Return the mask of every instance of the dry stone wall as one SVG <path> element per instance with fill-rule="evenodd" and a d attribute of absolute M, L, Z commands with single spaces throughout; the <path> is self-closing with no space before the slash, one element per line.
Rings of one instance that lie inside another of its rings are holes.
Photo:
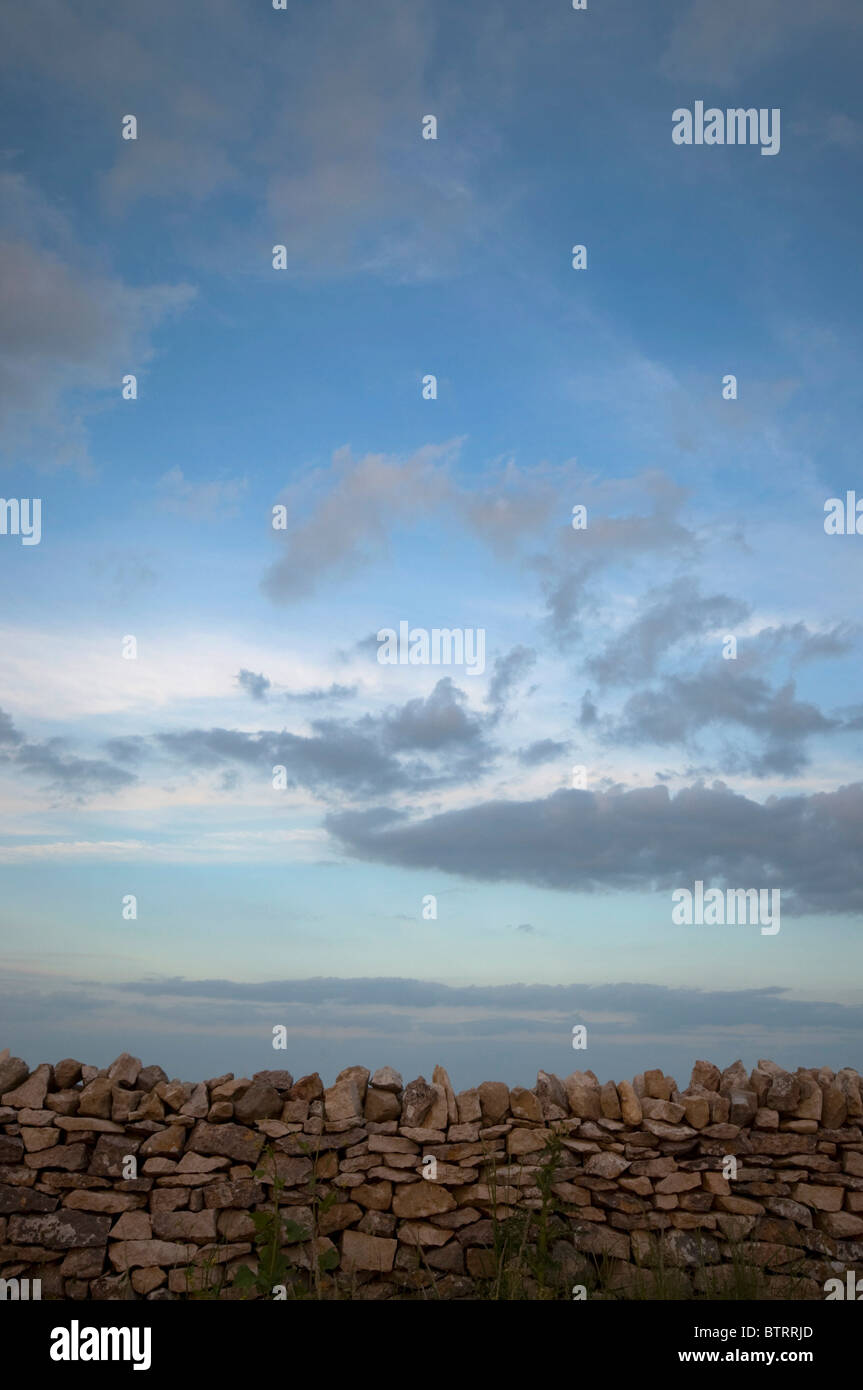
<path fill-rule="evenodd" d="M 535 1241 L 539 1222 L 547 1221 L 549 1268 L 564 1297 L 583 1285 L 589 1296 L 667 1296 L 667 1270 L 675 1272 L 677 1297 L 714 1292 L 743 1265 L 758 1272 L 760 1296 L 825 1298 L 825 1281 L 863 1270 L 863 1105 L 856 1070 L 801 1069 L 792 1074 L 765 1060 L 749 1074 L 740 1061 L 725 1070 L 699 1060 L 684 1092 L 658 1069 L 617 1084 L 578 1070 L 564 1079 L 542 1071 L 533 1090 L 490 1081 L 456 1095 L 443 1068 L 406 1085 L 392 1068 L 349 1067 L 326 1089 L 317 1074 L 296 1080 L 284 1069 L 184 1084 L 124 1053 L 104 1071 L 70 1059 L 31 1068 L 7 1052 L 0 1054 L 0 1274 L 7 1299 L 37 1288 L 43 1299 L 183 1298 L 216 1287 L 224 1298 L 256 1296 L 234 1283 L 240 1270 L 259 1268 L 255 1214 L 278 1209 L 289 1275 L 270 1297 L 310 1288 L 315 1265 L 323 1295 L 357 1298 L 486 1298 L 502 1267 L 494 1232 L 521 1218 Z M 521 1288 L 528 1298 L 547 1277 L 533 1270 Z"/>

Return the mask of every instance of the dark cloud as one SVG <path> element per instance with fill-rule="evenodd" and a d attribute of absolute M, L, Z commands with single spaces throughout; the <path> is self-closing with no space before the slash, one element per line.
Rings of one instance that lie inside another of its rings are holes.
<path fill-rule="evenodd" d="M 577 1013 L 626 1015 L 605 1027 L 626 1031 L 707 1026 L 735 1027 L 755 1023 L 779 1027 L 846 1027 L 863 1031 L 863 1007 L 785 997 L 789 992 L 775 985 L 731 991 L 634 983 L 469 985 L 459 986 L 401 977 L 346 978 L 320 977 L 316 978 L 249 983 L 218 979 L 192 980 L 181 978 L 126 982 L 116 987 L 122 992 L 152 999 L 160 997 L 306 1008 L 431 1010 L 441 1008 L 473 1012 L 477 1018 L 464 1025 L 472 1033 L 482 1012 L 492 1011 L 496 1025 L 511 1029 L 514 1015 L 544 1013 L 551 1019 L 568 1019 Z M 533 929 L 527 924 L 518 931 Z"/>
<path fill-rule="evenodd" d="M 287 1063 L 296 1076 L 316 1069 L 329 1081 L 347 1064 L 396 1065 L 407 1079 L 429 1068 L 429 1048 L 448 1071 L 457 1090 L 493 1077 L 531 1086 L 539 1066 L 565 1074 L 577 1063 L 570 1046 L 571 1023 L 584 1020 L 589 1028 L 591 1066 L 600 1077 L 630 1077 L 643 1068 L 645 1056 L 684 1085 L 695 1057 L 709 1057 L 723 1067 L 742 1055 L 748 1065 L 767 1055 L 790 1067 L 822 1062 L 837 1068 L 855 1061 L 863 1038 L 863 1007 L 808 998 L 774 985 L 722 990 L 622 982 L 456 986 L 410 978 L 325 978 L 248 983 L 224 979 L 133 979 L 113 985 L 90 980 L 64 980 L 61 988 L 45 988 L 45 979 L 18 975 L 0 994 L 0 1015 L 11 1028 L 12 1049 L 35 1062 L 43 1055 L 61 1055 L 70 1035 L 77 1039 L 76 1055 L 106 1067 L 124 1048 L 164 1066 L 170 1074 L 194 1078 L 234 1068 L 248 1076 L 260 1066 L 261 1045 L 277 1022 L 288 1025 Z"/>
<path fill-rule="evenodd" d="M 823 631 L 812 630 L 805 622 L 761 629 L 756 635 L 740 639 L 738 647 L 738 660 L 742 667 L 785 657 L 793 667 L 811 662 L 842 657 L 852 651 L 858 636 L 858 629 L 853 624 L 841 624 Z"/>
<path fill-rule="evenodd" d="M 586 691 L 582 698 L 580 705 L 579 723 L 584 728 L 589 728 L 595 725 L 598 721 L 598 707 L 592 698 L 591 691 Z"/>
<path fill-rule="evenodd" d="M 256 674 L 244 668 L 239 671 L 237 678 L 237 682 L 254 700 L 263 701 L 271 685 L 270 680 L 262 674 Z"/>
<path fill-rule="evenodd" d="M 310 595 L 325 581 L 347 578 L 386 552 L 387 537 L 394 526 L 414 524 L 418 513 L 437 508 L 451 492 L 447 466 L 457 450 L 457 441 L 441 446 L 426 446 L 407 458 L 367 454 L 356 461 L 347 448 L 335 451 L 330 470 L 318 470 L 284 493 L 281 500 L 291 518 L 301 515 L 290 529 L 272 532 L 282 554 L 266 570 L 261 587 L 276 602 L 289 603 Z"/>
<path fill-rule="evenodd" d="M 11 718 L 6 712 L 0 709 L 0 745 L 13 746 L 20 745 L 23 741 L 23 737 L 15 727 Z"/>
<path fill-rule="evenodd" d="M 390 810 L 344 812 L 328 816 L 325 823 L 345 851 L 360 859 L 412 868 L 434 869 L 480 881 L 514 881 L 567 891 L 622 889 L 664 892 L 700 879 L 731 887 L 779 887 L 786 911 L 863 912 L 863 882 L 858 871 L 863 844 L 863 784 L 853 784 L 833 792 L 770 798 L 762 805 L 717 783 L 710 787 L 695 785 L 671 796 L 665 786 L 607 793 L 561 790 L 543 799 L 524 802 L 492 801 L 415 820 Z"/>
<path fill-rule="evenodd" d="M 74 464 L 83 470 L 89 468 L 86 415 L 118 391 L 118 384 L 133 362 L 138 373 L 153 356 L 152 340 L 159 325 L 190 303 L 194 293 L 187 285 L 138 287 L 126 283 L 102 266 L 97 271 L 79 246 L 71 226 L 22 175 L 4 173 L 0 177 L 0 298 L 3 306 L 0 341 L 0 448 L 19 463 L 22 459 L 42 467 L 48 457 L 54 465 Z"/>
<path fill-rule="evenodd" d="M 284 692 L 284 698 L 290 702 L 309 703 L 317 703 L 325 701 L 337 701 L 354 698 L 357 694 L 359 689 L 358 684 L 346 685 L 334 682 L 327 688 L 312 688 L 304 691 Z M 377 643 L 375 638 L 375 648 Z"/>
<path fill-rule="evenodd" d="M 519 644 L 512 648 L 505 656 L 499 657 L 495 660 L 492 677 L 488 689 L 487 700 L 490 705 L 500 707 L 504 706 L 515 687 L 536 664 L 537 655 L 535 650 Z"/>
<path fill-rule="evenodd" d="M 433 691 L 427 698 L 417 697 L 386 713 L 380 721 L 383 739 L 386 745 L 396 751 L 412 750 L 427 751 L 439 751 L 451 745 L 472 745 L 478 750 L 483 746 L 485 721 L 465 708 L 466 696 L 453 682 L 449 676 L 438 681 Z"/>
<path fill-rule="evenodd" d="M 526 766 L 536 766 L 554 761 L 565 756 L 570 748 L 570 744 L 566 742 L 560 742 L 547 738 L 534 742 L 526 747 L 519 750 L 517 755 L 520 763 Z"/>
<path fill-rule="evenodd" d="M 399 760 L 382 749 L 376 738 L 332 721 L 318 721 L 313 736 L 301 736 L 286 732 L 262 731 L 251 733 L 215 728 L 162 733 L 156 736 L 157 744 L 173 759 L 204 771 L 225 763 L 236 763 L 270 780 L 274 766 L 284 766 L 289 786 L 303 786 L 322 794 L 338 790 L 358 796 L 372 795 L 377 787 L 385 787 L 391 792 L 407 789 L 431 777 L 430 769 L 418 766 L 403 766 Z"/>
<path fill-rule="evenodd" d="M 19 747 L 14 763 L 25 773 L 39 778 L 50 789 L 74 795 L 80 799 L 98 792 L 115 792 L 136 782 L 134 775 L 102 759 L 85 759 L 65 752 L 64 740 L 53 739 L 43 743 L 24 743 Z"/>
<path fill-rule="evenodd" d="M 0 708 L 0 762 L 13 766 L 26 775 L 39 779 L 46 788 L 69 795 L 80 801 L 93 793 L 118 791 L 138 780 L 134 775 L 104 759 L 80 757 L 67 751 L 66 740 L 59 738 L 42 741 L 27 741 L 14 725 L 10 716 Z"/>
<path fill-rule="evenodd" d="M 758 776 L 795 774 L 808 764 L 805 742 L 811 735 L 835 732 L 843 727 L 841 721 L 824 715 L 814 704 L 797 699 L 793 680 L 776 689 L 765 680 L 738 668 L 736 662 L 718 657 L 693 675 L 667 676 L 658 687 L 637 692 L 627 699 L 620 716 L 603 721 L 603 736 L 608 742 L 635 746 L 650 743 L 662 746 L 685 744 L 702 730 L 742 728 L 761 740 L 754 750 L 739 749 L 726 755 L 723 765 L 726 771 L 748 771 Z"/>
<path fill-rule="evenodd" d="M 602 569 L 626 563 L 659 552 L 665 557 L 677 558 L 694 553 L 696 537 L 677 519 L 687 494 L 660 472 L 650 472 L 639 477 L 621 480 L 605 493 L 599 492 L 596 503 L 588 508 L 588 527 L 580 531 L 568 530 L 558 538 L 556 547 L 547 554 L 535 557 L 531 564 L 540 576 L 552 632 L 562 642 L 580 637 L 582 619 L 591 594 L 591 582 Z M 612 505 L 621 486 L 625 486 L 628 498 L 635 493 L 645 493 L 650 511 L 622 516 L 612 516 L 602 510 Z"/>
<path fill-rule="evenodd" d="M 686 576 L 648 594 L 639 616 L 608 643 L 602 651 L 587 663 L 587 667 L 601 685 L 631 684 L 653 675 L 661 658 L 675 645 L 686 639 L 690 641 L 722 624 L 726 626 L 743 622 L 750 612 L 750 606 L 723 595 L 701 596 L 693 576 Z"/>
<path fill-rule="evenodd" d="M 466 695 L 447 677 L 441 679 L 427 698 L 418 697 L 376 715 L 367 714 L 354 721 L 323 717 L 311 720 L 311 735 L 297 735 L 285 730 L 249 732 L 217 728 L 167 732 L 156 735 L 155 744 L 171 758 L 204 770 L 228 762 L 259 771 L 261 776 L 271 777 L 273 766 L 285 766 L 288 783 L 323 793 L 337 790 L 356 797 L 379 795 L 381 791 L 417 791 L 454 782 L 475 780 L 496 755 L 486 736 L 492 717 L 473 714 L 466 706 Z"/>
<path fill-rule="evenodd" d="M 137 764 L 143 760 L 148 747 L 148 741 L 141 736 L 133 735 L 107 740 L 103 746 L 111 759 L 122 763 L 129 762 Z"/>

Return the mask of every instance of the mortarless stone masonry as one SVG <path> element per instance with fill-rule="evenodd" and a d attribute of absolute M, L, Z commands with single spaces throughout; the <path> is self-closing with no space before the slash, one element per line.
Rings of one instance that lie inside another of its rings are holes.
<path fill-rule="evenodd" d="M 825 1298 L 824 1281 L 863 1269 L 863 1105 L 856 1070 L 801 1069 L 792 1074 L 765 1060 L 748 1074 L 740 1061 L 725 1070 L 697 1061 L 686 1091 L 656 1069 L 615 1085 L 586 1070 L 562 1079 L 541 1071 L 533 1091 L 490 1081 L 456 1095 L 443 1068 L 406 1085 L 393 1069 L 348 1068 L 325 1090 L 317 1074 L 294 1081 L 286 1070 L 184 1084 L 124 1053 L 105 1071 L 70 1059 L 31 1069 L 7 1051 L 0 1055 L 0 1279 L 41 1279 L 42 1299 L 181 1298 L 218 1280 L 225 1298 L 250 1296 L 231 1286 L 238 1268 L 257 1268 L 253 1213 L 271 1207 L 273 1170 L 281 1183 L 280 1212 L 310 1237 L 284 1246 L 293 1270 L 308 1271 L 315 1256 L 325 1255 L 323 1282 L 344 1298 L 484 1298 L 494 1269 L 494 1222 L 543 1207 L 538 1181 L 549 1141 L 560 1144 L 554 1173 L 551 1257 L 562 1286 L 572 1286 L 602 1263 L 607 1291 L 660 1296 L 660 1267 L 674 1272 L 678 1297 L 716 1291 L 740 1261 L 760 1272 L 762 1297 Z M 330 1193 L 336 1200 L 315 1215 L 315 1199 Z"/>

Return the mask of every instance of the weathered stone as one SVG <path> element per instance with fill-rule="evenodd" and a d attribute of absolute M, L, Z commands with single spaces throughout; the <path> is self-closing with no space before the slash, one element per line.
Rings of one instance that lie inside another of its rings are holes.
<path fill-rule="evenodd" d="M 431 1106 L 427 1112 L 422 1126 L 434 1131 L 445 1131 L 448 1125 L 449 1111 L 447 1097 L 445 1089 L 437 1083 L 433 1082 L 430 1088 L 433 1094 L 433 1098 Z M 408 1127 L 403 1123 L 403 1128 Z"/>
<path fill-rule="evenodd" d="M 616 1179 L 630 1167 L 630 1162 L 615 1153 L 605 1152 L 591 1155 L 586 1161 L 584 1167 L 585 1174 L 608 1179 Z"/>
<path fill-rule="evenodd" d="M 110 1216 L 61 1208 L 51 1213 L 16 1215 L 9 1216 L 8 1239 L 16 1244 L 39 1246 L 52 1250 L 61 1250 L 76 1247 L 105 1246 L 111 1224 Z"/>
<path fill-rule="evenodd" d="M 405 1087 L 400 1073 L 388 1065 L 375 1071 L 369 1083 L 378 1090 L 394 1093 L 400 1093 Z"/>
<path fill-rule="evenodd" d="M 416 1156 L 419 1151 L 419 1146 L 412 1140 L 402 1135 L 370 1135 L 368 1142 L 368 1152 L 373 1153 L 406 1154 Z"/>
<path fill-rule="evenodd" d="M 533 1092 L 521 1087 L 515 1087 L 510 1090 L 510 1096 L 509 1109 L 515 1118 L 536 1122 L 541 1122 L 543 1118 L 542 1110 L 539 1099 Z"/>
<path fill-rule="evenodd" d="M 108 1070 L 108 1080 L 130 1089 L 136 1086 L 142 1067 L 141 1061 L 124 1052 L 111 1064 Z"/>
<path fill-rule="evenodd" d="M 2 1094 L 2 1103 L 17 1109 L 41 1109 L 52 1078 L 52 1067 L 47 1064 L 41 1064 L 29 1077 L 15 1088 Z M 11 1062 L 19 1059 L 10 1059 Z"/>
<path fill-rule="evenodd" d="M 158 1239 L 173 1241 L 190 1241 L 198 1243 L 204 1243 L 215 1240 L 217 1235 L 215 1211 L 210 1208 L 196 1212 L 179 1210 L 167 1212 L 155 1213 L 152 1218 L 153 1235 Z"/>
<path fill-rule="evenodd" d="M 544 1149 L 551 1132 L 546 1129 L 518 1128 L 513 1130 L 507 1135 L 506 1150 L 509 1155 L 518 1155 L 539 1152 Z"/>
<path fill-rule="evenodd" d="M 722 1094 L 729 1094 L 733 1090 L 751 1090 L 750 1078 L 741 1060 L 739 1059 L 721 1073 L 719 1089 Z"/>
<path fill-rule="evenodd" d="M 284 1069 L 262 1070 L 254 1074 L 252 1079 L 253 1083 L 271 1086 L 278 1092 L 290 1091 L 295 1083 L 292 1074 Z"/>
<path fill-rule="evenodd" d="M 55 1114 L 66 1116 L 71 1116 L 76 1113 L 79 1101 L 80 1093 L 73 1089 L 68 1089 L 46 1094 L 44 1103 L 45 1109 Z"/>
<path fill-rule="evenodd" d="M 473 1088 L 458 1093 L 456 1097 L 460 1125 L 479 1123 L 482 1119 L 482 1108 L 478 1088 Z"/>
<path fill-rule="evenodd" d="M 370 1086 L 367 1093 L 364 1109 L 364 1116 L 366 1120 L 376 1123 L 380 1123 L 398 1119 L 401 1113 L 401 1104 L 397 1094 L 387 1090 L 380 1089 Z"/>
<path fill-rule="evenodd" d="M 336 1083 L 348 1081 L 355 1085 L 360 1099 L 360 1114 L 364 1103 L 369 1081 L 370 1073 L 367 1068 L 360 1066 L 350 1066 L 339 1073 L 336 1079 Z"/>
<path fill-rule="evenodd" d="M 75 1059 L 67 1058 L 55 1064 L 54 1069 L 54 1084 L 58 1089 L 63 1090 L 74 1087 L 81 1078 L 82 1064 Z"/>
<path fill-rule="evenodd" d="M 752 1199 L 733 1195 L 723 1195 L 719 1194 L 714 1197 L 714 1204 L 716 1208 L 724 1212 L 735 1215 L 761 1215 L 765 1214 L 765 1208 L 759 1203 Z"/>
<path fill-rule="evenodd" d="M 388 1182 L 379 1182 L 371 1184 L 362 1183 L 351 1190 L 352 1199 L 365 1208 L 383 1211 L 390 1209 L 392 1198 L 392 1184 Z"/>
<path fill-rule="evenodd" d="M 247 1211 L 227 1209 L 218 1211 L 217 1222 L 218 1236 L 229 1241 L 246 1240 L 253 1240 L 256 1234 L 254 1221 Z"/>
<path fill-rule="evenodd" d="M 261 1202 L 264 1197 L 264 1188 L 260 1183 L 252 1179 L 238 1179 L 228 1182 L 215 1182 L 204 1190 L 204 1203 L 207 1208 L 219 1209 L 224 1208 L 250 1208 Z"/>
<path fill-rule="evenodd" d="M 675 1268 L 699 1267 L 705 1264 L 714 1264 L 720 1261 L 719 1247 L 715 1239 L 700 1230 L 697 1234 L 679 1229 L 667 1231 L 662 1238 L 662 1248 L 665 1260 Z"/>
<path fill-rule="evenodd" d="M 60 1141 L 60 1132 L 54 1128 L 50 1129 L 43 1127 L 29 1127 L 21 1126 L 20 1137 L 27 1152 L 38 1152 L 55 1146 Z"/>
<path fill-rule="evenodd" d="M 364 1234 L 356 1231 L 347 1230 L 342 1233 L 341 1258 L 341 1268 L 347 1272 L 358 1271 L 368 1271 L 387 1272 L 392 1270 L 398 1244 L 396 1240 Z"/>
<path fill-rule="evenodd" d="M 77 1116 L 55 1116 L 54 1121 L 58 1132 L 62 1131 L 68 1135 L 89 1134 L 113 1134 L 118 1135 L 126 1133 L 126 1127 L 111 1120 L 75 1115 Z"/>
<path fill-rule="evenodd" d="M 149 1268 L 134 1269 L 131 1275 L 131 1282 L 134 1289 L 140 1296 L 145 1297 L 165 1284 L 167 1276 L 165 1271 L 154 1266 Z"/>
<path fill-rule="evenodd" d="M 265 1157 L 261 1164 L 259 1171 L 267 1175 L 263 1181 L 270 1181 L 275 1167 L 275 1177 L 288 1187 L 298 1186 L 310 1181 L 314 1164 L 310 1158 L 303 1156 L 292 1156 L 276 1153 L 272 1160 Z M 335 1154 L 327 1154 L 321 1158 L 331 1158 L 333 1162 L 332 1167 L 337 1170 L 338 1162 Z M 319 1178 L 323 1175 L 318 1173 Z"/>
<path fill-rule="evenodd" d="M 585 1119 L 599 1119 L 601 1115 L 600 1089 L 596 1078 L 592 1072 L 575 1071 L 565 1078 L 564 1085 L 570 1110 L 573 1115 Z"/>
<path fill-rule="evenodd" d="M 80 1189 L 70 1191 L 64 1202 L 64 1208 L 91 1212 L 117 1214 L 125 1211 L 139 1208 L 145 1205 L 146 1199 L 143 1194 Z"/>
<path fill-rule="evenodd" d="M 830 1236 L 844 1240 L 857 1238 L 863 1236 L 863 1217 L 844 1211 L 821 1211 L 815 1220 L 819 1228 Z"/>
<path fill-rule="evenodd" d="M 847 1115 L 846 1099 L 841 1086 L 835 1082 L 830 1082 L 821 1088 L 823 1100 L 821 1123 L 826 1128 L 840 1128 L 844 1125 Z"/>
<path fill-rule="evenodd" d="M 569 1113 L 567 1095 L 562 1081 L 555 1074 L 540 1070 L 537 1075 L 535 1092 L 541 1106 L 542 1116 L 545 1120 L 560 1119 L 566 1118 Z"/>
<path fill-rule="evenodd" d="M 87 1167 L 88 1151 L 84 1143 L 73 1143 L 69 1144 L 58 1144 L 42 1152 L 26 1153 L 24 1162 L 28 1167 L 40 1169 L 49 1168 L 61 1169 L 70 1172 L 80 1171 Z"/>
<path fill-rule="evenodd" d="M 785 1071 L 779 1071 L 773 1076 L 763 1104 L 768 1108 L 776 1110 L 781 1114 L 795 1111 L 800 1101 L 800 1084 L 796 1077 Z"/>
<path fill-rule="evenodd" d="M 792 1195 L 794 1200 L 819 1211 L 839 1212 L 843 1205 L 844 1191 L 842 1187 L 823 1186 L 815 1184 L 799 1183 L 793 1188 Z"/>
<path fill-rule="evenodd" d="M 55 1210 L 57 1206 L 57 1198 L 31 1188 L 4 1184 L 0 1184 L 0 1216 L 11 1213 L 34 1212 L 50 1212 Z"/>
<path fill-rule="evenodd" d="M 645 1096 L 641 1103 L 644 1117 L 670 1124 L 679 1124 L 685 1116 L 685 1107 L 665 1100 L 654 1099 L 649 1096 Z"/>
<path fill-rule="evenodd" d="M 726 1094 L 730 1104 L 730 1122 L 740 1127 L 750 1127 L 758 1109 L 758 1099 L 754 1090 L 742 1089 L 730 1089 Z"/>
<path fill-rule="evenodd" d="M 643 1128 L 652 1135 L 661 1140 L 678 1141 L 695 1138 L 699 1132 L 684 1124 L 670 1125 L 664 1122 L 645 1118 L 643 1122 Z M 702 1130 L 702 1134 L 708 1132 Z"/>
<path fill-rule="evenodd" d="M 496 1259 L 493 1251 L 476 1248 L 469 1248 L 466 1252 L 466 1262 L 469 1275 L 475 1279 L 493 1279 L 496 1273 Z"/>
<path fill-rule="evenodd" d="M 283 1102 L 275 1087 L 262 1083 L 253 1083 L 238 1100 L 234 1100 L 234 1119 L 241 1124 L 248 1124 L 261 1119 L 270 1119 L 280 1114 Z"/>
<path fill-rule="evenodd" d="M 800 1090 L 800 1094 L 795 1113 L 796 1117 L 802 1119 L 813 1119 L 820 1122 L 822 1117 L 823 1103 L 823 1097 L 821 1089 L 816 1080 L 801 1068 L 796 1072 L 796 1077 Z"/>
<path fill-rule="evenodd" d="M 288 1100 L 283 1105 L 281 1115 L 282 1123 L 293 1125 L 297 1124 L 304 1125 L 309 1117 L 310 1105 L 309 1101 L 299 1101 Z"/>
<path fill-rule="evenodd" d="M 321 1213 L 318 1219 L 318 1229 L 322 1235 L 327 1236 L 343 1230 L 354 1225 L 362 1218 L 363 1209 L 351 1200 L 337 1203 Z"/>
<path fill-rule="evenodd" d="M 0 1095 L 10 1092 L 14 1092 L 20 1085 L 26 1081 L 29 1075 L 29 1067 L 23 1059 L 6 1055 L 0 1061 Z"/>
<path fill-rule="evenodd" d="M 303 1100 L 310 1103 L 321 1100 L 324 1095 L 324 1087 L 318 1072 L 297 1079 L 289 1093 L 289 1100 Z"/>
<path fill-rule="evenodd" d="M 111 1119 L 121 1125 L 125 1125 L 133 1116 L 137 1117 L 145 1103 L 149 1098 L 146 1093 L 140 1090 L 129 1090 L 117 1086 L 113 1088 L 111 1111 Z M 75 1104 L 62 1113 L 74 1114 L 77 1107 L 77 1093 L 71 1092 L 75 1097 Z M 55 1096 L 50 1095 L 46 1097 L 46 1104 L 54 1108 Z"/>
<path fill-rule="evenodd" d="M 156 1132 L 143 1142 L 140 1152 L 143 1157 L 172 1157 L 182 1155 L 186 1140 L 186 1132 L 184 1128 L 177 1126 L 172 1126 L 166 1129 Z M 190 1142 L 190 1146 L 197 1148 L 198 1144 Z M 200 1126 L 193 1132 L 193 1138 Z"/>
<path fill-rule="evenodd" d="M 143 1068 L 139 1073 L 137 1079 L 137 1086 L 144 1091 L 149 1091 L 153 1089 L 162 1082 L 167 1082 L 168 1078 L 163 1069 L 157 1065 L 151 1065 Z"/>
<path fill-rule="evenodd" d="M 621 1116 L 624 1123 L 629 1126 L 640 1126 L 643 1118 L 643 1112 L 641 1103 L 630 1083 L 622 1080 L 617 1086 L 617 1090 L 621 1109 Z"/>
<path fill-rule="evenodd" d="M 400 1187 L 393 1197 L 393 1210 L 397 1217 L 413 1219 L 425 1217 L 455 1209 L 457 1202 L 446 1188 L 431 1181 L 422 1181 L 415 1184 Z"/>
<path fill-rule="evenodd" d="M 190 1096 L 184 1102 L 180 1108 L 181 1115 L 202 1119 L 206 1118 L 209 1107 L 209 1101 L 207 1089 L 203 1084 L 198 1084 L 192 1088 Z"/>
<path fill-rule="evenodd" d="M 402 1125 L 413 1128 L 430 1127 L 425 1125 L 426 1118 L 439 1098 L 439 1089 L 432 1087 L 422 1076 L 406 1085 L 402 1099 Z"/>
<path fill-rule="evenodd" d="M 629 1260 L 630 1242 L 628 1235 L 610 1229 L 604 1225 L 587 1224 L 579 1221 L 573 1224 L 573 1235 L 575 1248 L 582 1253 L 601 1256 L 605 1255 L 615 1259 Z"/>
<path fill-rule="evenodd" d="M 415 1246 L 419 1245 L 423 1247 L 442 1247 L 453 1240 L 453 1232 L 427 1222 L 413 1221 L 404 1221 L 397 1227 L 397 1239 L 402 1243 Z"/>
<path fill-rule="evenodd" d="M 251 1079 L 230 1077 L 231 1079 L 210 1088 L 210 1096 L 212 1102 L 226 1101 L 232 1104 L 247 1091 L 252 1084 Z"/>
<path fill-rule="evenodd" d="M 436 1065 L 432 1077 L 432 1084 L 441 1087 L 446 1103 L 446 1125 L 453 1125 L 458 1123 L 458 1110 L 455 1096 L 448 1073 L 443 1067 Z"/>
<path fill-rule="evenodd" d="M 198 1252 L 198 1246 L 191 1244 L 182 1244 L 154 1239 L 149 1240 L 121 1241 L 112 1243 L 108 1249 L 108 1259 L 115 1269 L 126 1271 L 136 1267 L 152 1267 L 190 1265 Z"/>
<path fill-rule="evenodd" d="M 509 1089 L 504 1083 L 487 1081 L 482 1083 L 477 1089 L 483 1123 L 488 1126 L 495 1126 L 509 1113 Z M 465 1121 L 460 1110 L 460 1117 L 461 1123 Z"/>
<path fill-rule="evenodd" d="M 660 1069 L 644 1071 L 644 1099 L 662 1100 L 666 1101 L 670 1099 L 671 1085 Z"/>
<path fill-rule="evenodd" d="M 264 1136 L 244 1127 L 230 1123 L 214 1126 L 200 1120 L 195 1126 L 189 1139 L 188 1148 L 201 1154 L 226 1156 L 240 1163 L 256 1164 L 264 1144 Z"/>
<path fill-rule="evenodd" d="M 67 1279 L 90 1279 L 98 1277 L 103 1271 L 106 1254 L 106 1246 L 88 1248 L 84 1247 L 70 1249 L 63 1259 L 60 1266 L 60 1274 Z"/>
<path fill-rule="evenodd" d="M 111 1229 L 111 1241 L 144 1240 L 150 1240 L 153 1234 L 151 1217 L 145 1210 L 125 1211 Z"/>
<path fill-rule="evenodd" d="M 701 1174 L 681 1172 L 670 1174 L 657 1182 L 655 1189 L 657 1193 L 666 1194 L 688 1192 L 702 1187 Z"/>
<path fill-rule="evenodd" d="M 854 1119 L 863 1116 L 863 1098 L 861 1098 L 860 1079 L 859 1075 L 851 1068 L 843 1068 L 836 1074 L 836 1083 L 840 1086 L 845 1100 L 847 1117 Z"/>
<path fill-rule="evenodd" d="M 720 1086 L 721 1076 L 719 1068 L 709 1062 L 700 1060 L 695 1062 L 691 1075 L 690 1088 L 700 1086 L 711 1092 L 717 1092 Z"/>
<path fill-rule="evenodd" d="M 347 1077 L 326 1089 L 324 1096 L 325 1113 L 327 1120 L 354 1122 L 362 1116 L 363 1103 L 358 1086 L 353 1078 Z"/>
<path fill-rule="evenodd" d="M 613 1081 L 607 1081 L 600 1089 L 600 1106 L 602 1118 L 617 1120 L 622 1119 L 622 1110 L 617 1087 Z"/>
<path fill-rule="evenodd" d="M 704 1129 L 710 1122 L 711 1115 L 709 1100 L 704 1096 L 690 1096 L 684 1095 L 680 1098 L 684 1109 L 684 1118 L 687 1125 L 696 1129 Z"/>

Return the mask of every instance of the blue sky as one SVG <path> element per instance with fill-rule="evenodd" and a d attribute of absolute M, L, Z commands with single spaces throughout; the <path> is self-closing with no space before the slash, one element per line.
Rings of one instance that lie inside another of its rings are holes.
<path fill-rule="evenodd" d="M 859 537 L 824 534 L 824 502 L 860 487 L 861 11 L 848 0 L 633 3 L 543 4 L 297 3 L 117 4 L 41 0 L 2 17 L 0 444 L 4 497 L 42 499 L 41 543 L 0 535 L 4 669 L 0 685 L 1 1041 L 31 1060 L 73 1054 L 102 1064 L 126 1048 L 187 1077 L 272 1066 L 271 1027 L 286 1023 L 294 1073 L 390 1063 L 411 1076 L 444 1062 L 458 1085 L 591 1066 L 603 1080 L 662 1065 L 684 1083 L 694 1058 L 859 1066 L 863 1016 L 860 964 L 861 728 Z M 722 887 L 779 887 L 782 929 L 672 925 L 671 890 L 701 880 Z M 671 112 L 696 103 L 781 110 L 781 150 L 674 145 Z M 486 631 L 486 671 L 378 664 L 375 633 L 398 624 Z M 588 1051 L 572 1053 L 571 1026 L 588 1023 Z M 122 920 L 123 895 L 138 897 L 138 919 Z M 125 114 L 137 116 L 138 140 L 120 138 Z M 121 378 L 133 372 L 139 398 L 122 400 Z M 587 246 L 587 270 L 571 268 L 573 245 Z M 587 530 L 569 524 L 576 503 L 588 507 Z M 722 399 L 725 374 L 737 376 L 738 399 Z M 286 246 L 287 270 L 272 269 L 273 246 Z M 437 376 L 437 399 L 422 398 L 425 374 Z M 420 137 L 430 112 L 439 138 Z"/>

